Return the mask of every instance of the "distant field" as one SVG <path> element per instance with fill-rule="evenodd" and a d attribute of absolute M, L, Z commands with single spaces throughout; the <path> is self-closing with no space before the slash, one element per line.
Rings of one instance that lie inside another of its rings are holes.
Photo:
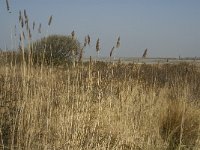
<path fill-rule="evenodd" d="M 125 63 L 138 63 L 136 64 L 144 63 L 148 64 L 163 63 L 180 63 L 182 62 L 195 63 L 199 64 L 200 63 L 200 59 L 198 58 L 180 58 L 182 59 L 176 58 L 149 58 L 133 57 L 128 57 L 130 58 L 126 57 L 115 58 L 109 59 L 111 58 L 106 58 L 102 57 L 104 58 L 98 58 L 97 60 L 101 61 L 110 62 L 110 61 L 114 62 L 118 62 L 119 60 Z M 90 58 L 84 58 L 84 61 L 89 61 Z"/>

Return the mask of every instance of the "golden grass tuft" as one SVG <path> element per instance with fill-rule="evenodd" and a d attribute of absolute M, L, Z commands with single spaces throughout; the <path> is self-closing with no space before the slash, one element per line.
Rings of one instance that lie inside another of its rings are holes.
<path fill-rule="evenodd" d="M 195 108 L 195 107 L 188 104 L 184 101 L 170 101 L 168 104 L 166 111 L 163 115 L 161 119 L 160 130 L 160 134 L 163 140 L 167 142 L 168 144 L 168 148 L 166 149 L 172 150 L 177 148 L 182 149 L 193 149 L 195 146 L 199 136 L 199 131 L 200 121 L 199 116 L 200 112 L 199 109 Z"/>

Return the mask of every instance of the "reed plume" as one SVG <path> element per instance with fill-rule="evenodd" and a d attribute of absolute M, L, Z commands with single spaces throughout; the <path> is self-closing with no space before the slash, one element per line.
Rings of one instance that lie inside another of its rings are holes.
<path fill-rule="evenodd" d="M 74 29 L 71 33 L 72 39 L 75 39 L 75 32 Z"/>
<path fill-rule="evenodd" d="M 146 58 L 147 54 L 147 47 L 144 51 L 142 58 Z"/>
<path fill-rule="evenodd" d="M 7 11 L 11 10 L 10 9 L 8 0 L 6 0 Z"/>
<path fill-rule="evenodd" d="M 21 26 L 23 29 L 24 25 L 24 21 L 22 17 L 21 19 Z"/>
<path fill-rule="evenodd" d="M 35 22 L 33 22 L 33 31 L 35 28 Z"/>
<path fill-rule="evenodd" d="M 25 20 L 26 29 L 27 31 L 29 27 L 28 20 Z"/>
<path fill-rule="evenodd" d="M 20 43 L 22 41 L 22 37 L 20 33 L 19 37 Z"/>
<path fill-rule="evenodd" d="M 84 47 L 80 49 L 79 60 L 79 62 L 81 62 L 83 57 L 83 49 Z"/>
<path fill-rule="evenodd" d="M 25 8 L 24 10 L 24 15 L 25 19 L 29 19 L 28 18 Z"/>
<path fill-rule="evenodd" d="M 88 45 L 90 45 L 90 40 L 91 42 L 90 36 L 88 34 L 87 39 Z"/>
<path fill-rule="evenodd" d="M 28 32 L 29 39 L 31 39 L 31 37 L 32 37 L 30 28 L 29 27 Z"/>
<path fill-rule="evenodd" d="M 89 38 L 85 37 L 84 42 L 84 47 L 86 47 L 88 43 L 88 39 Z"/>
<path fill-rule="evenodd" d="M 118 37 L 117 44 L 116 43 L 116 48 L 119 48 L 120 46 L 120 37 Z"/>
<path fill-rule="evenodd" d="M 25 8 L 24 11 L 24 17 L 25 21 L 24 22 L 26 26 L 26 30 L 28 31 L 29 27 L 28 22 L 28 18 Z"/>
<path fill-rule="evenodd" d="M 52 14 L 49 18 L 48 24 L 50 27 L 52 20 Z"/>
<path fill-rule="evenodd" d="M 27 38 L 25 37 L 25 33 L 23 31 L 22 36 L 23 34 L 23 39 Z"/>
<path fill-rule="evenodd" d="M 110 52 L 110 57 L 112 57 L 113 52 L 115 48 L 114 46 L 113 46 Z"/>
<path fill-rule="evenodd" d="M 25 27 L 24 26 L 24 22 L 23 17 L 21 11 L 19 11 L 19 23 L 21 24 L 21 28 Z"/>
<path fill-rule="evenodd" d="M 19 22 L 21 22 L 22 16 L 21 11 L 19 11 Z"/>
<path fill-rule="evenodd" d="M 41 23 L 39 24 L 38 33 L 41 33 L 41 29 L 42 25 Z"/>
<path fill-rule="evenodd" d="M 100 41 L 98 37 L 96 44 L 96 51 L 99 52 L 100 48 L 100 44 L 99 46 Z"/>
<path fill-rule="evenodd" d="M 17 36 L 17 28 L 15 24 L 15 31 L 14 29 L 15 37 Z"/>

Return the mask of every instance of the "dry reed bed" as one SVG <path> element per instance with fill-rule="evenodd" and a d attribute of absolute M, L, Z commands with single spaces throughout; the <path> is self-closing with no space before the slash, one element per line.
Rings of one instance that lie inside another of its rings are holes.
<path fill-rule="evenodd" d="M 3 149 L 140 149 L 145 150 L 162 149 L 174 149 L 178 147 L 182 149 L 191 148 L 199 149 L 199 118 L 200 112 L 199 108 L 200 92 L 199 84 L 200 80 L 200 74 L 198 68 L 194 65 L 187 64 L 171 65 L 161 65 L 112 64 L 100 62 L 95 63 L 87 63 L 74 67 L 65 68 L 61 69 L 49 67 L 44 67 L 42 71 L 40 67 L 26 68 L 25 73 L 20 66 L 0 66 L 0 100 L 1 104 L 0 115 L 0 147 Z"/>

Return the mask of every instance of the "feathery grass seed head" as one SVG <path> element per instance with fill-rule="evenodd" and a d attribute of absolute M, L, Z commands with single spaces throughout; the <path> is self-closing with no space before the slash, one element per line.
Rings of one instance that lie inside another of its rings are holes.
<path fill-rule="evenodd" d="M 35 28 L 35 22 L 33 22 L 33 31 Z"/>
<path fill-rule="evenodd" d="M 27 15 L 25 8 L 24 11 L 24 16 L 26 20 L 28 18 Z"/>
<path fill-rule="evenodd" d="M 29 39 L 31 39 L 31 37 L 32 37 L 30 28 L 29 27 L 28 32 Z"/>
<path fill-rule="evenodd" d="M 21 22 L 22 17 L 21 10 L 19 12 L 19 22 Z"/>
<path fill-rule="evenodd" d="M 72 39 L 75 39 L 75 32 L 74 29 L 71 33 Z"/>
<path fill-rule="evenodd" d="M 16 38 L 17 35 L 17 28 L 15 24 L 15 27 L 14 32 Z"/>
<path fill-rule="evenodd" d="M 88 34 L 87 39 L 88 45 L 90 45 L 90 43 L 91 39 L 89 35 Z"/>
<path fill-rule="evenodd" d="M 10 9 L 8 0 L 6 0 L 7 11 L 11 10 Z"/>
<path fill-rule="evenodd" d="M 25 27 L 24 26 L 24 21 L 22 17 L 21 19 L 21 28 Z"/>
<path fill-rule="evenodd" d="M 98 52 L 100 49 L 100 44 L 99 46 L 100 41 L 98 37 L 96 44 L 96 51 Z"/>
<path fill-rule="evenodd" d="M 48 24 L 50 27 L 52 20 L 52 14 L 49 18 Z"/>
<path fill-rule="evenodd" d="M 38 33 L 41 33 L 41 29 L 42 25 L 41 23 L 39 24 Z"/>
<path fill-rule="evenodd" d="M 113 46 L 110 52 L 110 57 L 112 57 L 113 52 L 115 48 L 114 46 Z"/>
<path fill-rule="evenodd" d="M 85 36 L 84 43 L 84 47 L 86 47 L 88 42 L 87 36 L 86 38 Z"/>
<path fill-rule="evenodd" d="M 147 47 L 144 51 L 143 56 L 141 57 L 146 58 L 147 54 Z"/>
<path fill-rule="evenodd" d="M 116 43 L 116 48 L 119 48 L 120 46 L 120 37 L 118 37 L 117 44 Z"/>

